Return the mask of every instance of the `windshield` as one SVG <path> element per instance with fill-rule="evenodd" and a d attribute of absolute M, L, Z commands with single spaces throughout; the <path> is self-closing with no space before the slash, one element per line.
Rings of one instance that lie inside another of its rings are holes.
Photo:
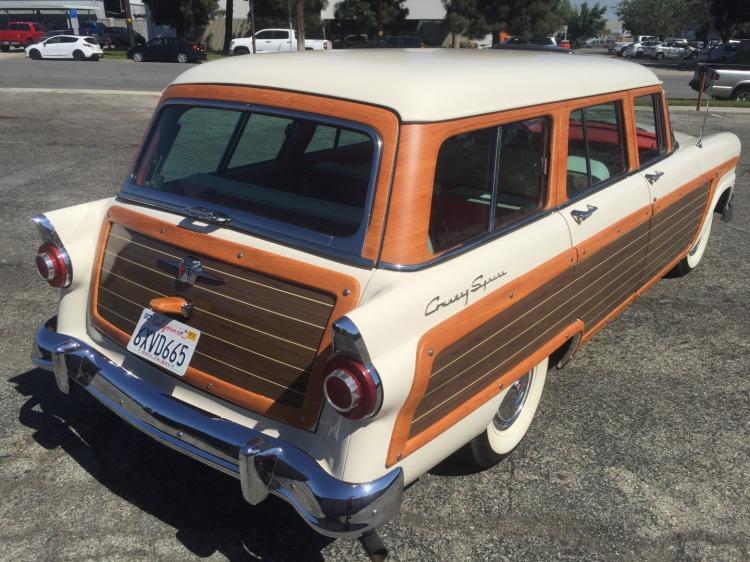
<path fill-rule="evenodd" d="M 168 105 L 162 109 L 131 180 L 136 187 L 135 192 L 149 190 L 198 201 L 197 205 L 228 211 L 234 220 L 238 215 L 243 222 L 254 224 L 260 219 L 265 220 L 264 227 L 283 232 L 285 225 L 293 227 L 297 238 L 300 232 L 316 233 L 308 238 L 320 244 L 320 237 L 350 237 L 361 233 L 369 200 L 370 180 L 376 151 L 373 137 L 363 131 L 307 116 L 302 117 L 241 109 L 180 105 Z"/>

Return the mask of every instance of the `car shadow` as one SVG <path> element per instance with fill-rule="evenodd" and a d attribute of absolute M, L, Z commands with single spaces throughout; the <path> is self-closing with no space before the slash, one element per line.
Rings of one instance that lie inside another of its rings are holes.
<path fill-rule="evenodd" d="M 49 450 L 60 448 L 99 482 L 125 500 L 176 529 L 176 539 L 193 555 L 203 558 L 218 552 L 230 560 L 323 560 L 321 550 L 334 540 L 318 534 L 306 525 L 289 505 L 272 496 L 258 506 L 247 505 L 241 494 L 239 481 L 165 447 L 126 424 L 76 385 L 71 385 L 71 393 L 63 399 L 50 373 L 40 369 L 34 369 L 9 379 L 18 393 L 27 398 L 20 411 L 19 422 L 35 431 L 31 437 L 41 446 Z"/>

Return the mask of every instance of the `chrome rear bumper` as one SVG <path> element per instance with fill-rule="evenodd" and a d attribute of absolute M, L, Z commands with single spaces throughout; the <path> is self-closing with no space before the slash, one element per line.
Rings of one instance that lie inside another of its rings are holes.
<path fill-rule="evenodd" d="M 53 372 L 58 388 L 66 394 L 69 390 L 69 381 L 73 380 L 84 388 L 101 403 L 127 422 L 153 438 L 187 455 L 240 479 L 244 498 L 251 504 L 259 504 L 270 492 L 291 504 L 310 526 L 321 534 L 334 537 L 356 537 L 383 524 L 399 512 L 403 491 L 403 473 L 399 467 L 378 479 L 367 483 L 348 483 L 330 476 L 310 455 L 289 443 L 203 411 L 162 392 L 133 373 L 117 365 L 84 342 L 56 331 L 57 318 L 53 317 L 37 331 L 32 359 L 35 365 Z"/>

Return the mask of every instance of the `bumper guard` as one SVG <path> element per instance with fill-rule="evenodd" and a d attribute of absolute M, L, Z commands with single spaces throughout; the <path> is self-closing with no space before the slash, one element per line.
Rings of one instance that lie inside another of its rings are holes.
<path fill-rule="evenodd" d="M 53 317 L 37 331 L 32 359 L 35 365 L 53 372 L 59 390 L 68 394 L 70 380 L 75 381 L 100 402 L 125 421 L 163 444 L 239 479 L 244 497 L 250 504 L 258 504 L 271 493 L 289 503 L 313 529 L 324 535 L 334 537 L 357 537 L 380 526 L 399 512 L 403 491 L 403 474 L 401 468 L 396 468 L 380 478 L 366 483 L 351 483 L 339 480 L 329 474 L 308 454 L 286 442 L 196 408 L 162 392 L 133 373 L 117 365 L 81 340 L 56 332 L 57 317 Z"/>

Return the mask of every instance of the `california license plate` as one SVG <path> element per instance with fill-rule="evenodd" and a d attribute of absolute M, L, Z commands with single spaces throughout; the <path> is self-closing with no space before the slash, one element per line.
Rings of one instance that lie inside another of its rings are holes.
<path fill-rule="evenodd" d="M 144 309 L 127 346 L 127 350 L 178 375 L 183 377 L 190 362 L 200 336 L 200 331 L 178 321 L 154 312 L 149 309 Z"/>

